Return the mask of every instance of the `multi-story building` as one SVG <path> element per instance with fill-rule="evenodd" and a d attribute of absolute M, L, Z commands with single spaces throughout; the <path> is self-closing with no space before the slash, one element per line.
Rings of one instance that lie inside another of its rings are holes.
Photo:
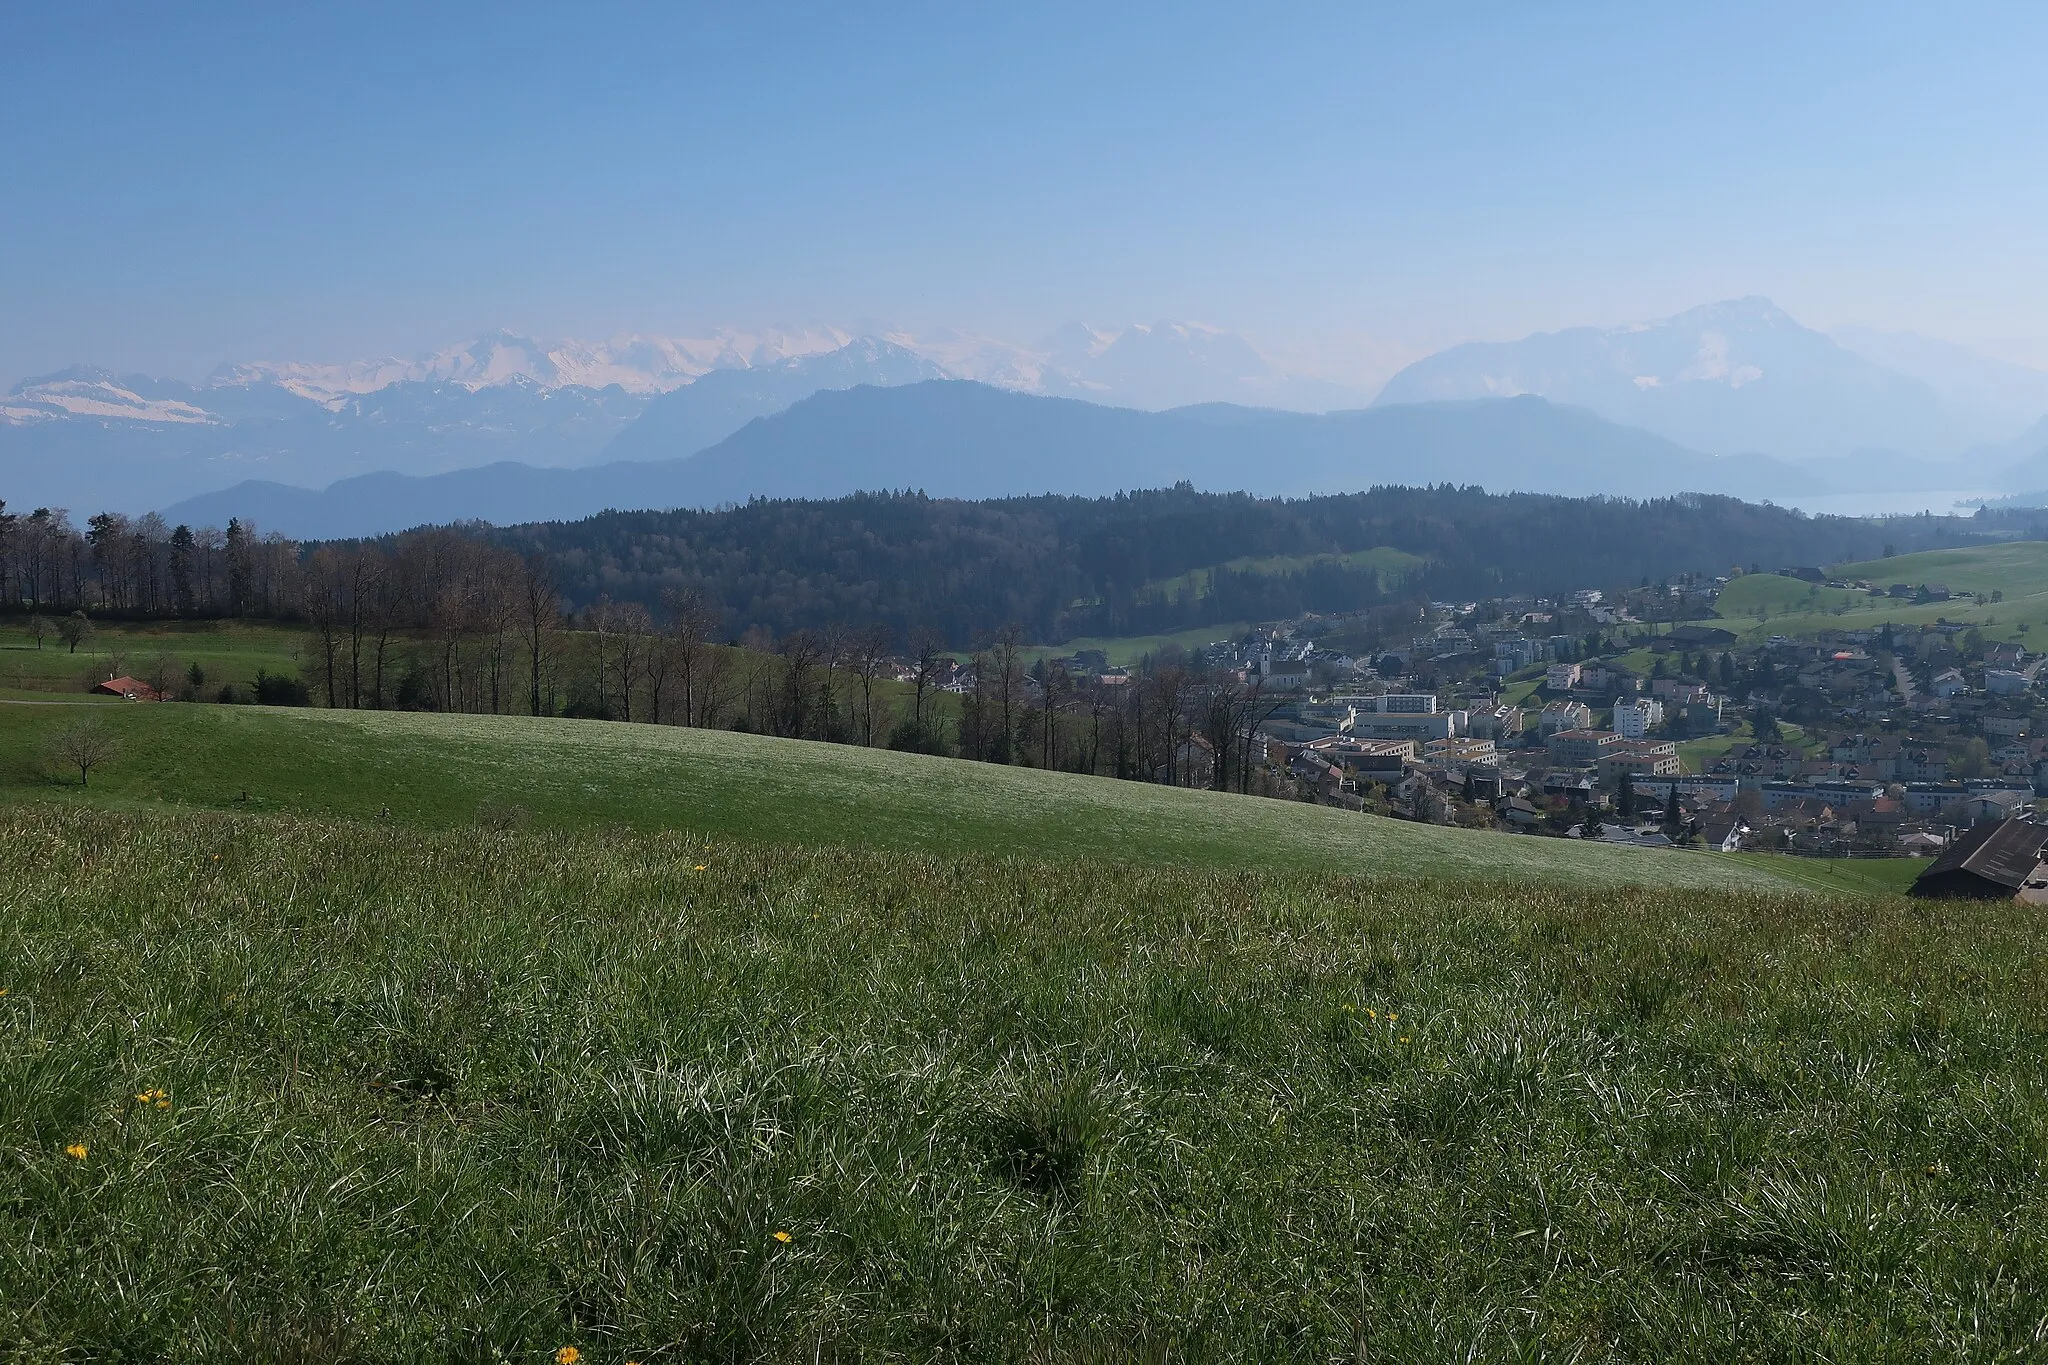
<path fill-rule="evenodd" d="M 1590 726 L 1592 714 L 1590 709 L 1582 703 L 1566 699 L 1558 699 L 1545 705 L 1539 716 L 1539 735 L 1546 739 L 1561 731 L 1581 729 Z"/>
<path fill-rule="evenodd" d="M 1350 731 L 1357 738 L 1425 741 L 1449 738 L 1462 734 L 1467 713 L 1463 711 L 1439 711 L 1424 713 L 1386 713 L 1354 711 Z"/>
<path fill-rule="evenodd" d="M 1547 738 L 1546 747 L 1550 760 L 1557 765 L 1577 767 L 1593 767 L 1609 750 L 1625 742 L 1614 732 L 1585 729 L 1558 731 Z"/>
<path fill-rule="evenodd" d="M 1507 704 L 1501 704 L 1488 709 L 1475 709 L 1468 713 L 1468 733 L 1476 738 L 1484 738 L 1497 741 L 1514 739 L 1522 733 L 1524 726 L 1524 713 L 1521 708 Z"/>
<path fill-rule="evenodd" d="M 1423 748 L 1425 760 L 1448 765 L 1491 764 L 1498 762 L 1499 754 L 1492 740 L 1462 738 L 1449 738 L 1425 742 Z"/>
<path fill-rule="evenodd" d="M 1650 730 L 1664 720 L 1664 708 L 1661 702 L 1653 698 L 1639 698 L 1618 702 L 1613 709 L 1613 729 L 1626 740 L 1642 740 Z"/>
<path fill-rule="evenodd" d="M 1682 799 L 1693 800 L 1732 801 L 1740 790 L 1739 780 L 1731 776 L 1655 776 L 1635 775 L 1630 783 L 1638 796 L 1652 796 L 1660 800 L 1667 800 L 1674 789 Z"/>
<path fill-rule="evenodd" d="M 1546 654 L 1543 645 L 1536 641 L 1517 636 L 1494 642 L 1494 672 L 1504 675 L 1526 668 L 1544 658 Z"/>
<path fill-rule="evenodd" d="M 1675 777 L 1680 770 L 1675 744 L 1667 742 L 1621 741 L 1605 747 L 1595 762 L 1601 781 L 1610 787 L 1614 787 L 1637 776 L 1660 777 Z"/>
<path fill-rule="evenodd" d="M 1578 663 L 1553 663 L 1546 672 L 1546 687 L 1553 692 L 1569 691 L 1579 684 L 1582 669 Z"/>
<path fill-rule="evenodd" d="M 1384 693 L 1365 699 L 1364 709 L 1381 714 L 1397 714 L 1410 715 L 1435 713 L 1438 709 L 1438 698 L 1436 694 L 1407 693 Z"/>

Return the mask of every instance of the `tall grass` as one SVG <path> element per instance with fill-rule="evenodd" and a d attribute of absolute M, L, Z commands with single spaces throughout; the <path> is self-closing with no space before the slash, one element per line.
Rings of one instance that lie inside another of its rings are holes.
<path fill-rule="evenodd" d="M 702 843 L 689 837 L 411 830 L 331 821 L 14 809 L 0 825 L 0 1344 L 18 1360 L 542 1360 L 571 1345 L 587 1360 L 1973 1359 L 2040 1355 L 2048 1312 L 2048 1235 L 2039 1169 L 2048 1128 L 2040 927 L 2018 911 L 1756 895 L 1188 871 Z"/>

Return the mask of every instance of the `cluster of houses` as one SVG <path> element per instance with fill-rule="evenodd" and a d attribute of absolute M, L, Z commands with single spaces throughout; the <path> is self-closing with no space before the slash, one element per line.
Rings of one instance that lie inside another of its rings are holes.
<path fill-rule="evenodd" d="M 1272 751 L 1299 783 L 1333 804 L 1619 842 L 1698 840 L 1717 847 L 1932 854 L 1966 831 L 2033 814 L 2036 799 L 2048 800 L 2048 747 L 2035 684 L 2044 660 L 2015 643 L 1987 642 L 1958 624 L 1822 632 L 1810 638 L 1747 642 L 1709 622 L 1630 629 L 1629 600 L 1608 603 L 1591 590 L 1554 602 L 1431 605 L 1436 619 L 1425 633 L 1305 692 L 1266 726 Z M 1597 606 L 1613 612 L 1623 629 L 1579 635 Z M 1940 585 L 1911 588 L 1912 601 L 1934 601 Z M 1319 655 L 1306 649 L 1295 656 L 1312 667 Z M 1682 591 L 1712 594 L 1718 583 Z"/>

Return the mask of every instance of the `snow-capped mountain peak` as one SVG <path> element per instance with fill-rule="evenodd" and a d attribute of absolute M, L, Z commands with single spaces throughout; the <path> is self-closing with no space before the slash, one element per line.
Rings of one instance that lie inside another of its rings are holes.
<path fill-rule="evenodd" d="M 174 393 L 180 386 L 168 385 L 139 376 L 118 376 L 97 367 L 75 366 L 61 372 L 24 381 L 0 401 L 0 423 L 22 425 L 73 418 L 184 425 L 218 423 L 220 418 Z"/>

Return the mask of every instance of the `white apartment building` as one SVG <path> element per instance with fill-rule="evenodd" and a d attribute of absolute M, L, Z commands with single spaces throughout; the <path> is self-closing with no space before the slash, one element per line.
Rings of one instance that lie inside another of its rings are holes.
<path fill-rule="evenodd" d="M 1650 698 L 1639 698 L 1618 703 L 1613 709 L 1613 730 L 1627 740 L 1640 740 L 1646 737 L 1651 729 L 1663 721 L 1665 713 L 1661 702 Z"/>

